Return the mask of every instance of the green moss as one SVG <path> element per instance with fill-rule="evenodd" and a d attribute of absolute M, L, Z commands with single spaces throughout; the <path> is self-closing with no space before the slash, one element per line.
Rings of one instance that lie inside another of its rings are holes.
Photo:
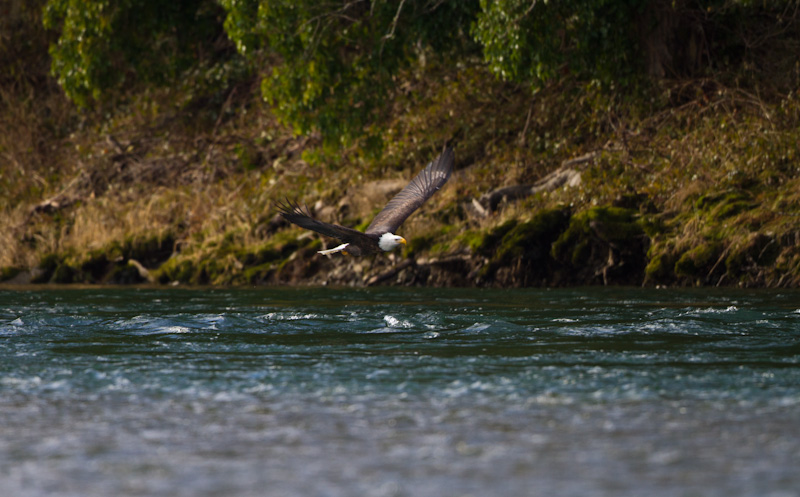
<path fill-rule="evenodd" d="M 644 284 L 674 284 L 677 278 L 675 274 L 675 264 L 681 254 L 676 253 L 675 245 L 673 239 L 669 237 L 661 237 L 652 241 L 647 253 L 647 264 L 645 268 Z"/>
<path fill-rule="evenodd" d="M 736 279 L 750 271 L 759 267 L 766 267 L 774 265 L 781 252 L 781 246 L 773 237 L 762 233 L 757 233 L 751 237 L 744 245 L 731 249 L 730 253 L 725 260 L 725 265 L 728 275 Z"/>
<path fill-rule="evenodd" d="M 549 249 L 549 242 L 561 233 L 570 217 L 569 211 L 565 209 L 552 209 L 538 212 L 531 220 L 514 225 L 502 238 L 501 242 L 497 248 L 494 259 L 499 262 L 506 263 L 515 258 L 520 257 L 527 252 L 535 251 L 538 258 L 545 254 L 538 253 Z"/>
<path fill-rule="evenodd" d="M 645 215 L 640 218 L 639 222 L 642 229 L 646 235 L 652 238 L 665 233 L 668 229 L 663 217 L 659 215 Z"/>
<path fill-rule="evenodd" d="M 70 265 L 62 262 L 62 263 L 58 265 L 54 272 L 50 281 L 53 283 L 66 284 L 76 282 L 78 274 L 79 274 L 77 270 Z"/>
<path fill-rule="evenodd" d="M 532 219 L 522 222 L 511 220 L 504 223 L 485 235 L 478 249 L 479 253 L 489 258 L 489 264 L 482 266 L 479 277 L 491 279 L 499 267 L 515 264 L 528 268 L 534 278 L 538 278 L 549 267 L 550 249 L 552 243 L 566 227 L 570 216 L 569 210 L 565 208 L 556 208 L 539 211 Z"/>
<path fill-rule="evenodd" d="M 320 237 L 297 236 L 304 232 L 296 230 L 288 230 L 275 234 L 266 245 L 262 246 L 262 249 L 270 248 L 280 253 L 279 258 L 287 258 L 300 248 L 308 246 L 313 247 L 321 247 L 322 243 Z"/>
<path fill-rule="evenodd" d="M 101 283 L 105 282 L 118 283 L 137 283 L 143 281 L 138 272 L 129 274 L 128 261 L 134 259 L 149 268 L 157 267 L 172 254 L 174 243 L 174 237 L 170 235 L 158 235 L 146 237 L 128 237 L 120 241 L 113 241 L 103 248 L 91 250 L 83 254 L 50 256 L 46 257 L 39 266 L 44 271 L 36 282 L 75 283 Z"/>
<path fill-rule="evenodd" d="M 696 282 L 698 281 L 703 282 L 711 275 L 723 249 L 721 244 L 718 242 L 707 240 L 684 252 L 678 259 L 674 267 L 675 274 L 679 277 L 688 278 Z"/>
<path fill-rule="evenodd" d="M 444 239 L 433 244 L 430 248 L 428 252 L 432 255 L 440 255 L 448 253 L 452 248 L 452 240 Z"/>
<path fill-rule="evenodd" d="M 373 216 L 369 216 L 368 219 L 362 221 L 356 224 L 354 228 L 358 231 L 364 232 L 369 226 L 374 218 L 374 216 L 380 211 L 376 210 Z M 344 222 L 348 225 L 352 224 L 347 218 Z"/>
<path fill-rule="evenodd" d="M 99 282 L 105 279 L 110 268 L 118 258 L 113 256 L 110 258 L 104 250 L 93 250 L 88 253 L 85 260 L 81 262 L 79 268 L 81 272 L 89 282 Z"/>
<path fill-rule="evenodd" d="M 436 237 L 432 234 L 427 234 L 425 235 L 417 236 L 408 241 L 407 247 L 403 251 L 404 257 L 412 257 L 430 249 L 433 245 Z"/>
<path fill-rule="evenodd" d="M 146 268 L 155 268 L 159 266 L 171 256 L 175 242 L 175 237 L 169 233 L 164 235 L 140 236 L 131 236 L 119 241 L 113 241 L 103 248 L 92 250 L 77 258 L 80 271 L 85 274 L 86 282 L 96 282 L 109 278 L 114 265 L 126 265 L 128 260 L 133 259 L 139 262 Z"/>
<path fill-rule="evenodd" d="M 473 252 L 478 252 L 480 248 L 484 242 L 485 238 L 485 233 L 477 230 L 467 230 L 457 236 L 456 239 L 460 244 L 465 245 Z"/>
<path fill-rule="evenodd" d="M 592 284 L 615 261 L 624 261 L 619 272 L 635 272 L 634 255 L 647 254 L 641 274 L 654 283 L 750 283 L 767 273 L 782 285 L 800 284 L 796 233 L 800 232 L 800 171 L 797 144 L 800 140 L 800 102 L 794 92 L 750 92 L 770 97 L 741 99 L 741 94 L 703 79 L 659 86 L 637 104 L 636 97 L 562 77 L 541 87 L 535 96 L 496 80 L 481 64 L 432 64 L 397 75 L 397 84 L 415 91 L 399 93 L 396 107 L 370 129 L 370 136 L 381 136 L 384 154 L 368 143 L 323 148 L 318 135 L 297 137 L 274 121 L 259 92 L 245 85 L 228 104 L 210 98 L 206 105 L 189 86 L 142 91 L 118 99 L 132 104 L 83 118 L 62 107 L 54 122 L 24 135 L 49 137 L 55 149 L 28 174 L 0 178 L 9 194 L 0 199 L 0 209 L 9 213 L 3 232 L 12 233 L 11 247 L 0 248 L 8 265 L 33 257 L 37 281 L 107 282 L 132 280 L 128 260 L 137 259 L 163 282 L 276 282 L 275 271 L 296 254 L 288 271 L 298 272 L 313 265 L 298 254 L 319 246 L 321 237 L 273 223 L 273 200 L 281 198 L 323 198 L 329 206 L 370 179 L 411 174 L 429 161 L 447 139 L 457 142 L 456 175 L 434 199 L 436 223 L 448 223 L 441 233 L 435 227 L 410 240 L 405 255 L 450 251 L 455 244 L 472 248 L 474 266 L 488 260 L 482 274 L 504 284 Z M 581 186 L 559 188 L 508 204 L 480 219 L 465 205 L 499 186 L 531 184 L 568 160 L 601 149 L 592 160 L 580 164 Z M 100 249 L 88 251 L 80 247 L 93 232 L 103 241 L 112 231 L 92 228 L 92 210 L 104 205 L 110 209 L 102 222 L 134 227 L 138 235 L 125 234 Z M 13 115 L 0 146 L 9 156 L 27 157 L 36 146 L 18 143 Z M 57 191 L 71 191 L 77 203 L 30 216 L 26 214 Z M 547 211 L 569 204 L 577 214 L 548 228 L 545 215 L 525 208 Z M 105 135 L 117 136 L 125 151 L 122 163 L 104 152 Z M 145 168 L 126 168 L 128 158 L 147 158 L 141 165 L 163 165 L 167 174 L 149 177 Z M 19 122 L 36 124 L 37 105 L 53 105 L 48 99 L 33 99 L 28 113 L 18 113 Z M 361 211 L 340 222 L 363 230 L 374 217 Z M 214 140 L 198 160 L 196 136 L 213 136 Z M 518 217 L 490 229 L 493 218 Z M 433 204 L 419 212 L 414 216 L 432 215 Z M 176 238 L 185 242 L 172 259 Z M 531 119 L 520 119 L 518 109 L 527 109 Z M 140 234 L 150 221 L 153 234 Z M 704 105 L 712 93 L 715 105 Z M 14 274 L 3 270 L 0 280 Z M 192 194 L 199 180 L 205 185 Z"/>
<path fill-rule="evenodd" d="M 263 165 L 264 158 L 260 153 L 257 147 L 253 143 L 243 142 L 244 143 L 239 143 L 234 146 L 234 155 L 236 156 L 239 170 L 244 171 L 248 171 L 256 169 Z"/>
<path fill-rule="evenodd" d="M 256 266 L 271 262 L 281 258 L 281 252 L 272 245 L 267 244 L 253 248 L 246 248 L 242 249 L 237 252 L 237 258 L 245 266 Z"/>
<path fill-rule="evenodd" d="M 800 247 L 796 246 L 785 249 L 776 261 L 775 269 L 781 276 L 784 279 L 790 281 L 794 281 L 796 285 L 800 283 Z"/>
<path fill-rule="evenodd" d="M 197 270 L 194 263 L 188 259 L 181 259 L 176 257 L 167 261 L 157 270 L 155 275 L 156 279 L 159 283 L 168 283 L 174 281 L 185 283 L 191 283 Z"/>
<path fill-rule="evenodd" d="M 738 214 L 755 206 L 751 194 L 745 191 L 737 190 L 718 192 L 702 195 L 695 203 L 695 208 L 700 211 L 707 213 L 712 220 L 721 220 Z"/>
<path fill-rule="evenodd" d="M 137 268 L 130 264 L 116 264 L 105 277 L 106 282 L 116 284 L 133 284 L 144 283 L 146 280 L 142 277 Z"/>
<path fill-rule="evenodd" d="M 275 268 L 277 264 L 273 262 L 270 262 L 247 268 L 242 272 L 242 279 L 241 283 L 254 284 L 258 284 L 268 280 L 271 275 L 275 273 Z"/>
<path fill-rule="evenodd" d="M 645 282 L 652 283 L 661 282 L 672 279 L 674 266 L 675 262 L 674 258 L 667 254 L 662 253 L 651 257 L 645 269 Z"/>
<path fill-rule="evenodd" d="M 32 279 L 32 283 L 45 283 L 50 282 L 56 270 L 62 262 L 62 256 L 50 252 L 41 258 L 38 266 L 39 274 Z"/>
<path fill-rule="evenodd" d="M 558 260 L 567 261 L 575 266 L 581 265 L 589 257 L 593 240 L 596 239 L 606 244 L 620 244 L 632 239 L 642 237 L 644 232 L 638 218 L 638 212 L 632 209 L 617 207 L 595 207 L 573 216 L 566 231 L 557 239 L 552 248 L 553 256 Z"/>
<path fill-rule="evenodd" d="M 516 219 L 510 219 L 487 233 L 483 237 L 477 245 L 477 251 L 483 255 L 491 255 L 495 250 L 500 241 L 504 238 L 506 234 L 516 226 L 518 222 Z"/>
<path fill-rule="evenodd" d="M 156 267 L 168 259 L 172 255 L 176 239 L 174 235 L 170 233 L 154 235 L 146 237 L 130 237 L 124 240 L 121 247 L 122 254 L 125 259 L 134 259 L 140 262 L 146 267 Z"/>
<path fill-rule="evenodd" d="M 319 248 L 321 243 L 318 239 L 304 238 L 298 239 L 295 234 L 291 236 L 277 235 L 264 244 L 242 248 L 234 240 L 236 236 L 229 234 L 213 242 L 193 248 L 186 252 L 173 256 L 152 273 L 159 283 L 177 282 L 196 285 L 246 284 L 255 281 L 263 281 L 263 276 L 280 262 L 287 259 L 298 250 L 304 247 Z"/>
<path fill-rule="evenodd" d="M 0 269 L 0 282 L 9 280 L 15 277 L 23 271 L 23 269 L 18 267 L 5 267 Z"/>

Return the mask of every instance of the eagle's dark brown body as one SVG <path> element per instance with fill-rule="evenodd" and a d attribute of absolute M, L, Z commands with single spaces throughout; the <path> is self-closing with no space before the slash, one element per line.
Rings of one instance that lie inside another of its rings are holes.
<path fill-rule="evenodd" d="M 319 252 L 327 254 L 339 251 L 356 256 L 382 252 L 391 250 L 399 244 L 405 244 L 405 239 L 394 234 L 401 224 L 417 209 L 447 182 L 452 172 L 454 163 L 454 152 L 448 147 L 422 171 L 378 213 L 364 233 L 342 226 L 324 222 L 314 219 L 297 204 L 287 200 L 285 204 L 279 204 L 280 214 L 289 221 L 299 226 L 344 241 L 342 245 L 333 249 Z"/>

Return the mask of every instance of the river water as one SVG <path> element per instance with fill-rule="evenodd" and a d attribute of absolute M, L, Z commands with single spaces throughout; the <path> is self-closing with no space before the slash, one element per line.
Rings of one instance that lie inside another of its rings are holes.
<path fill-rule="evenodd" d="M 62 288 L 0 290 L 0 490 L 2 496 L 584 496 L 727 496 L 784 497 L 800 495 L 800 292 L 610 289 L 545 290 L 341 289 L 226 289 Z"/>

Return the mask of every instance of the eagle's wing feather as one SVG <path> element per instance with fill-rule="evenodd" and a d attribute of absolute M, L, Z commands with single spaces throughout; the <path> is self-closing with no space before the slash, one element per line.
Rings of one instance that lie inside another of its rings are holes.
<path fill-rule="evenodd" d="M 334 224 L 323 222 L 313 218 L 298 205 L 287 199 L 285 203 L 277 203 L 281 216 L 293 223 L 303 228 L 331 237 L 352 243 L 356 239 L 365 237 L 365 235 L 357 230 Z"/>
<path fill-rule="evenodd" d="M 447 182 L 453 170 L 454 158 L 453 150 L 448 147 L 422 171 L 378 213 L 366 230 L 365 234 L 382 234 L 387 232 L 394 233 L 401 224 L 417 209 Z"/>

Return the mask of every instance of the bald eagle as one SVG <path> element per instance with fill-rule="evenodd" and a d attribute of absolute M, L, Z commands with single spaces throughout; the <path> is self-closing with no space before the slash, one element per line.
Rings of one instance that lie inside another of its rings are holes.
<path fill-rule="evenodd" d="M 345 242 L 332 249 L 318 251 L 319 254 L 328 255 L 338 252 L 355 256 L 391 251 L 401 244 L 406 245 L 406 239 L 394 233 L 407 218 L 447 182 L 452 172 L 454 163 L 454 152 L 448 147 L 423 170 L 379 212 L 364 232 L 338 225 L 327 223 L 314 219 L 297 204 L 286 199 L 286 203 L 278 204 L 281 216 L 299 226 Z"/>

